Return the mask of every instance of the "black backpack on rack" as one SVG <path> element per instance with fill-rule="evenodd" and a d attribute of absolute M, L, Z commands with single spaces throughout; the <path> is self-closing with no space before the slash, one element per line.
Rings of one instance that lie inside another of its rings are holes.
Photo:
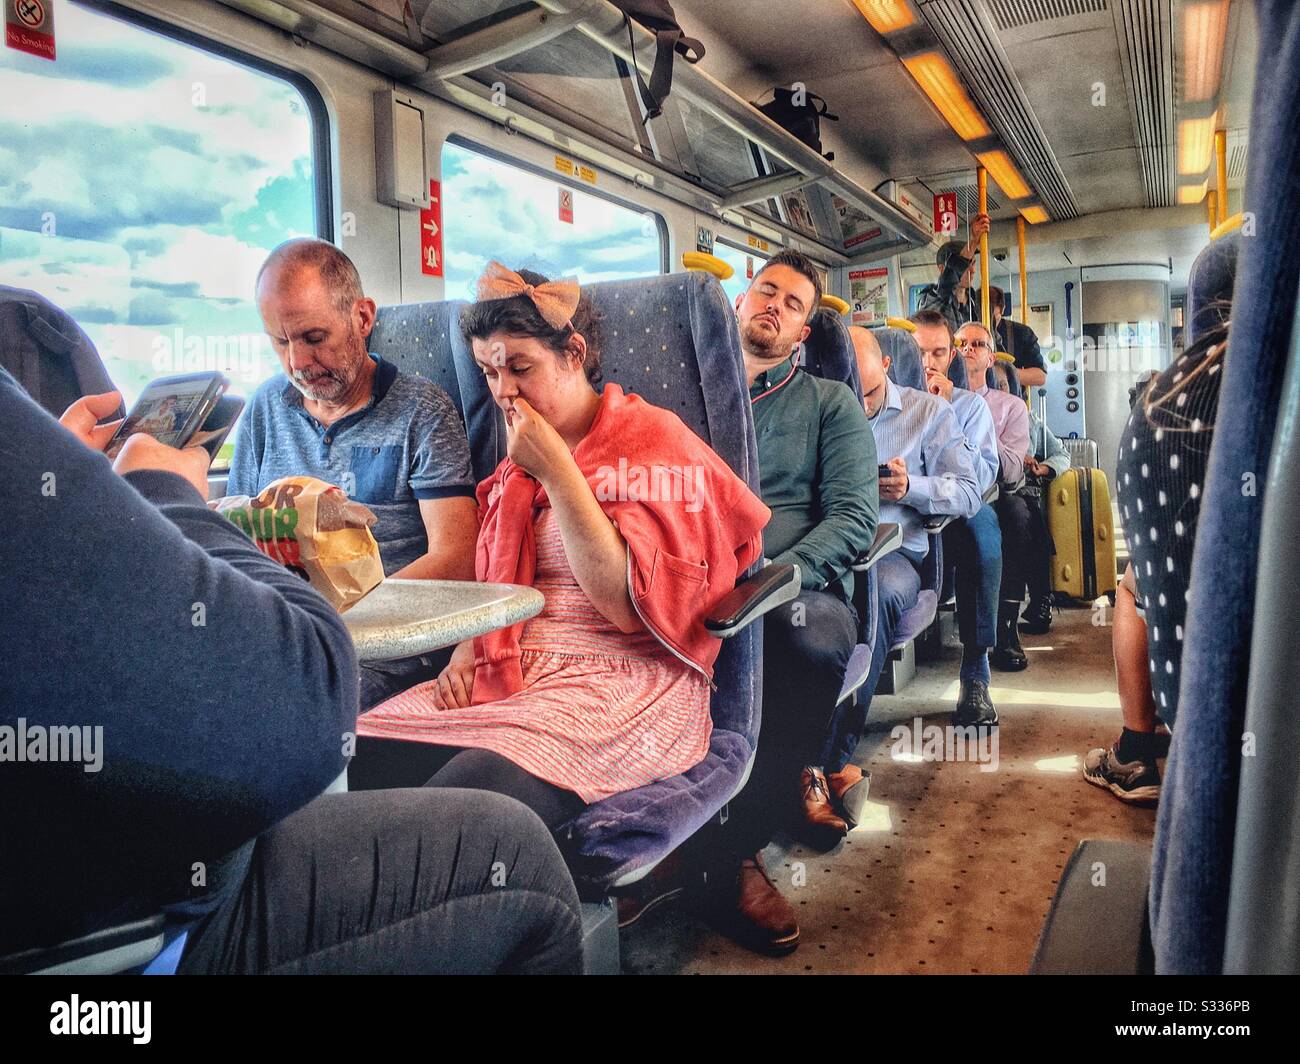
<path fill-rule="evenodd" d="M 645 81 L 636 65 L 632 64 L 640 96 L 647 113 L 647 120 L 659 116 L 671 89 L 674 51 L 691 63 L 698 63 L 705 53 L 704 45 L 698 40 L 685 35 L 668 0 L 610 0 L 614 5 L 624 12 L 630 43 L 634 40 L 629 19 L 637 21 L 655 34 L 657 45 L 657 52 L 649 83 Z"/>
<path fill-rule="evenodd" d="M 838 121 L 838 116 L 829 112 L 828 105 L 822 97 L 805 89 L 801 90 L 802 103 L 795 103 L 796 90 L 777 87 L 772 90 L 774 98 L 766 104 L 754 103 L 758 110 L 821 155 L 820 120 Z M 833 161 L 834 152 L 824 153 L 828 161 Z"/>

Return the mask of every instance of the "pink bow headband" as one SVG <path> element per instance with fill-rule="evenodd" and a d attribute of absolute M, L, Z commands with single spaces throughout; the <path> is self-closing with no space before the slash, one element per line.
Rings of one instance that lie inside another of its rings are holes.
<path fill-rule="evenodd" d="M 571 279 L 562 279 L 538 285 L 529 284 L 516 272 L 494 260 L 489 262 L 477 283 L 476 292 L 478 301 L 502 299 L 523 295 L 531 300 L 544 320 L 554 329 L 572 327 L 572 317 L 579 305 L 580 291 L 578 283 Z"/>

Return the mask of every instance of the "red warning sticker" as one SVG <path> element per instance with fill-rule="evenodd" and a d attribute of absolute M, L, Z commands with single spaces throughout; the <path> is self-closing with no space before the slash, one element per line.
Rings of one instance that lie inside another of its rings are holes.
<path fill-rule="evenodd" d="M 56 58 L 52 0 L 5 0 L 5 43 L 7 47 L 50 60 Z"/>
<path fill-rule="evenodd" d="M 420 210 L 420 240 L 421 270 L 424 275 L 443 276 L 440 191 L 440 182 L 430 180 L 430 207 Z"/>
<path fill-rule="evenodd" d="M 571 224 L 574 222 L 573 199 L 573 194 L 571 189 L 562 186 L 559 189 L 559 198 L 558 209 L 560 221 Z"/>

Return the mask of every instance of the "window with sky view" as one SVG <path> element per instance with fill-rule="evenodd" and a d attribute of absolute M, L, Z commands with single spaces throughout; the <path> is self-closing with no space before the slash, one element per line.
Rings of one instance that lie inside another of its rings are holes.
<path fill-rule="evenodd" d="M 233 392 L 247 395 L 279 366 L 251 297 L 256 272 L 268 251 L 287 237 L 316 234 L 311 118 L 301 93 L 283 80 L 74 4 L 58 6 L 58 58 L 53 63 L 6 48 L 0 53 L 0 243 L 0 284 L 35 290 L 69 312 L 92 338 L 129 405 L 154 376 L 218 368 L 231 378 Z"/>

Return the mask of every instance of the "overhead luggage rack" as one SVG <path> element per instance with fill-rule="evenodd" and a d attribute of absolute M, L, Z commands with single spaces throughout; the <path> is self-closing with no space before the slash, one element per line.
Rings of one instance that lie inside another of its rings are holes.
<path fill-rule="evenodd" d="M 648 77 L 655 57 L 654 36 L 634 22 L 630 36 L 622 12 L 606 0 L 544 0 L 502 11 L 493 0 L 412 3 L 416 24 L 377 17 L 374 5 L 342 0 L 222 0 L 230 6 L 389 75 L 403 85 L 421 89 L 585 160 L 688 206 L 736 222 L 740 208 L 752 212 L 755 227 L 813 245 L 836 266 L 928 243 L 932 235 L 886 198 L 859 185 L 823 157 L 695 65 L 679 60 L 674 67 L 672 90 L 661 116 L 647 121 L 635 89 L 632 62 Z"/>

